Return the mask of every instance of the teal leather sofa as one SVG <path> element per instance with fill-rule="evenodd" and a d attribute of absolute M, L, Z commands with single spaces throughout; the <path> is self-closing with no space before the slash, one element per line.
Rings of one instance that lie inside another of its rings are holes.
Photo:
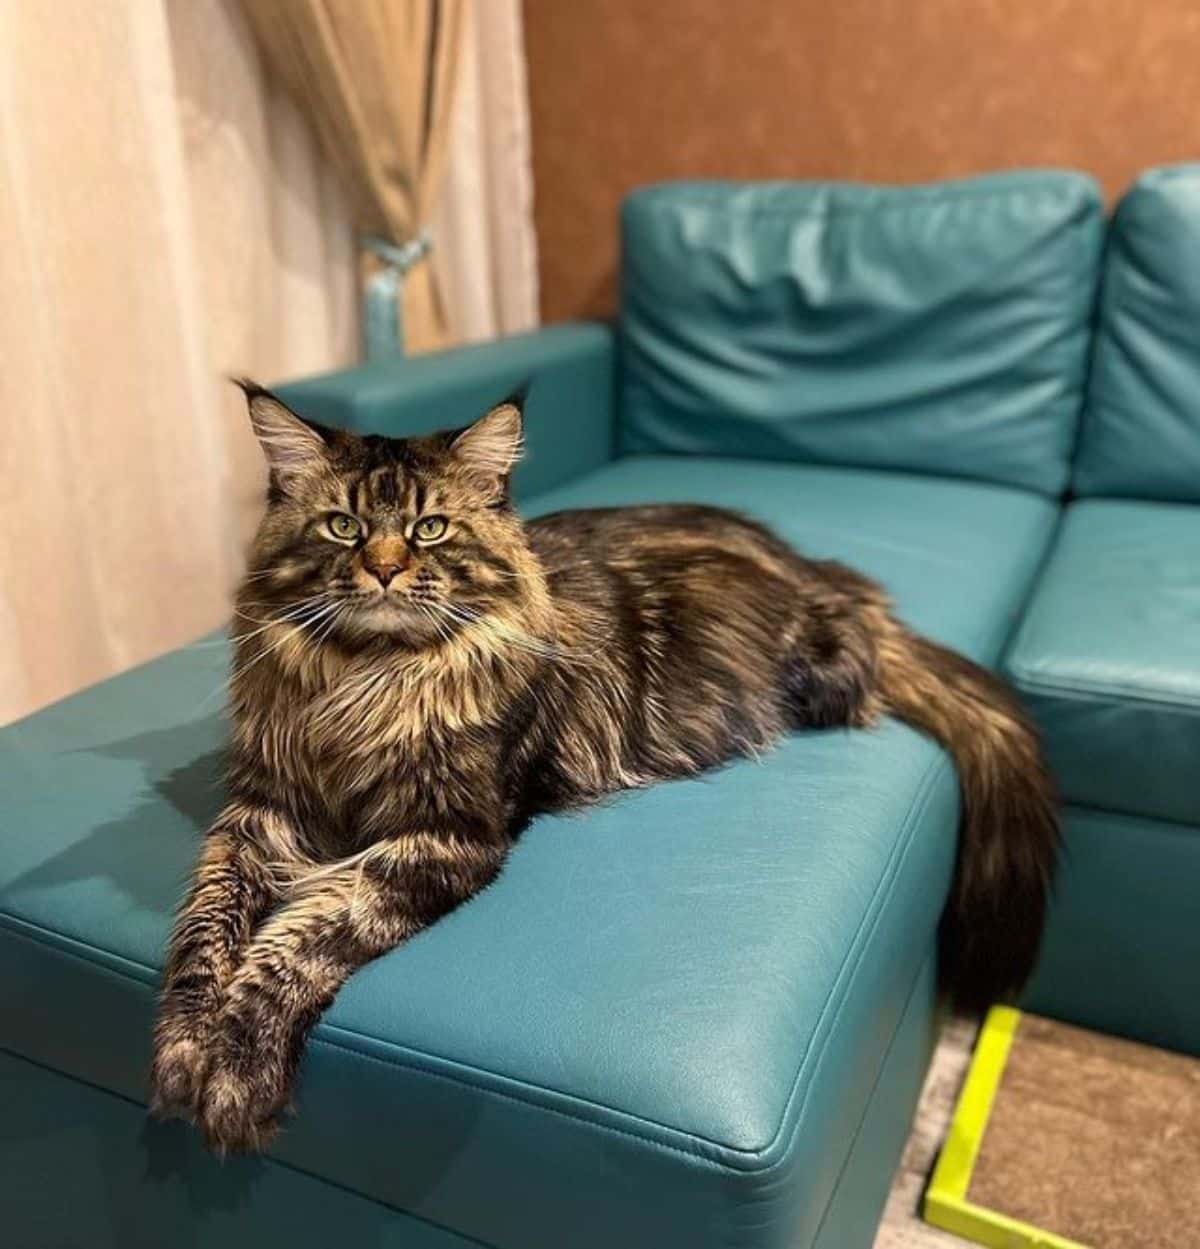
<path fill-rule="evenodd" d="M 934 934 L 954 862 L 958 793 L 948 757 L 908 727 L 795 734 L 775 753 L 704 778 L 628 794 L 583 815 L 540 819 L 526 832 L 501 882 L 424 935 L 356 974 L 316 1032 L 302 1072 L 298 1114 L 267 1158 L 215 1161 L 185 1125 L 150 1123 L 144 1112 L 153 995 L 171 918 L 205 826 L 220 804 L 220 682 L 229 657 L 220 637 L 205 639 L 0 730 L 0 1241 L 14 1249 L 244 1246 L 547 1249 L 868 1249 L 938 1030 Z M 746 509 L 812 554 L 842 558 L 887 583 L 911 624 L 1016 679 L 1040 717 L 1067 805 L 1068 857 L 1030 1000 L 1039 1010 L 1200 1051 L 1200 169 L 1149 173 L 1108 224 L 1095 185 L 1076 173 L 1030 171 L 907 190 L 824 184 L 664 185 L 633 194 L 625 206 L 619 325 L 560 325 L 508 340 L 296 382 L 281 389 L 297 408 L 329 424 L 401 434 L 465 421 L 528 379 L 528 457 L 515 482 L 526 511 L 682 498 Z"/>
<path fill-rule="evenodd" d="M 1200 1053 L 1200 164 L 1159 168 L 1146 173 L 1122 199 L 1110 230 L 1093 342 L 1087 402 L 1072 477 L 1072 492 L 1053 551 L 1004 664 L 1038 717 L 1064 800 L 1066 851 L 1052 926 L 1027 1000 L 1030 1008 L 1191 1053 Z"/>

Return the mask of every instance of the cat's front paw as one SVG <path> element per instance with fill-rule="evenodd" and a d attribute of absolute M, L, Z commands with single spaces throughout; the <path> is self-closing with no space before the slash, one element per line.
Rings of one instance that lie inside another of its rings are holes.
<path fill-rule="evenodd" d="M 151 1112 L 159 1118 L 183 1117 L 190 1118 L 194 1116 L 207 1073 L 208 1061 L 202 1039 L 196 1035 L 179 1035 L 161 1039 L 157 1044 L 151 1070 Z"/>
<path fill-rule="evenodd" d="M 265 1149 L 278 1131 L 288 1100 L 287 1092 L 263 1070 L 251 1071 L 218 1064 L 211 1068 L 199 1099 L 197 1119 L 208 1148 L 217 1154 L 259 1152 Z"/>

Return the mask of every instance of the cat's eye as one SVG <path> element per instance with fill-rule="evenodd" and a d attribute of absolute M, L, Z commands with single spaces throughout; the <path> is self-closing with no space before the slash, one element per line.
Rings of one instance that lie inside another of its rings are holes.
<path fill-rule="evenodd" d="M 330 533 L 336 538 L 343 541 L 355 540 L 361 535 L 362 529 L 361 523 L 355 518 L 349 515 L 340 513 L 334 513 L 329 517 L 327 522 Z"/>
<path fill-rule="evenodd" d="M 429 515 L 418 520 L 414 526 L 413 533 L 415 538 L 419 541 L 428 543 L 436 541 L 444 536 L 447 530 L 448 523 L 445 517 L 438 515 Z"/>

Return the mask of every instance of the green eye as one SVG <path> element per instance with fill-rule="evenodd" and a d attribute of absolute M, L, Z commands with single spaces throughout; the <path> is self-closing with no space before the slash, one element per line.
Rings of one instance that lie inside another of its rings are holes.
<path fill-rule="evenodd" d="M 427 542 L 433 542 L 443 537 L 447 529 L 447 519 L 439 515 L 431 515 L 422 518 L 416 522 L 413 532 L 418 541 Z"/>
<path fill-rule="evenodd" d="M 337 539 L 346 541 L 356 539 L 360 536 L 362 527 L 359 521 L 355 518 L 346 514 L 336 513 L 330 516 L 327 523 L 330 533 Z"/>

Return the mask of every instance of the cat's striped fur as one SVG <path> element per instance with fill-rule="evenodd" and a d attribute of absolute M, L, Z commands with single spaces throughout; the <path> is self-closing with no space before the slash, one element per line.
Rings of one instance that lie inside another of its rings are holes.
<path fill-rule="evenodd" d="M 958 866 L 942 929 L 943 979 L 960 1001 L 977 1007 L 1020 986 L 1034 959 L 1058 838 L 1050 788 L 1035 735 L 1008 689 L 973 663 L 913 634 L 896 620 L 880 587 L 838 563 L 805 559 L 751 519 L 701 506 L 652 506 L 560 513 L 524 525 L 509 504 L 508 477 L 520 448 L 520 400 L 505 401 L 465 431 L 406 440 L 351 436 L 304 422 L 268 392 L 246 383 L 251 416 L 272 468 L 269 503 L 238 598 L 227 806 L 209 834 L 171 946 L 157 1028 L 153 1080 L 157 1108 L 193 1115 L 218 1150 L 262 1147 L 286 1108 L 305 1036 L 350 973 L 461 904 L 496 878 L 514 838 L 535 813 L 578 806 L 621 788 L 697 773 L 742 754 L 764 751 L 786 730 L 806 726 L 868 726 L 889 712 L 927 731 L 951 750 L 965 798 Z"/>

